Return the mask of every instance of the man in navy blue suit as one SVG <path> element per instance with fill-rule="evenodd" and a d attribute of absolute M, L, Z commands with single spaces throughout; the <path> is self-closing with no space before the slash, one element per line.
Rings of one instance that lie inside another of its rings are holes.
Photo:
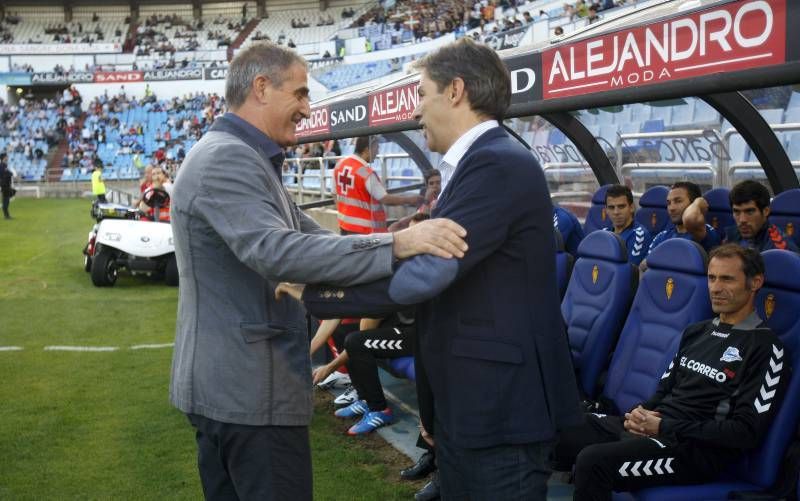
<path fill-rule="evenodd" d="M 553 209 L 543 172 L 531 154 L 499 125 L 510 102 L 509 74 L 495 52 L 466 38 L 441 48 L 416 64 L 421 73 L 418 107 L 415 111 L 430 149 L 443 154 L 442 173 L 443 190 L 431 216 L 450 218 L 467 229 L 468 250 L 462 259 L 442 259 L 420 256 L 400 263 L 392 277 L 357 287 L 306 286 L 302 296 L 309 312 L 321 318 L 355 315 L 379 317 L 417 303 L 420 351 L 418 377 L 425 373 L 433 396 L 433 416 L 422 416 L 423 424 L 434 436 L 443 499 L 497 500 L 545 499 L 549 467 L 548 459 L 557 430 L 581 421 L 578 393 L 560 313 L 555 262 L 556 247 L 552 223 Z"/>

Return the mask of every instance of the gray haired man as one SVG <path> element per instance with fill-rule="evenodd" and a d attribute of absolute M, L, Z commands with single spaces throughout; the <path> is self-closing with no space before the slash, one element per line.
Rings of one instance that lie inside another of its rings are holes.
<path fill-rule="evenodd" d="M 465 229 L 444 218 L 392 234 L 339 237 L 324 230 L 297 208 L 280 182 L 284 147 L 296 142 L 295 125 L 310 113 L 305 62 L 293 52 L 270 44 L 256 44 L 241 52 L 230 64 L 225 97 L 231 112 L 220 118 L 188 154 L 174 184 L 171 207 L 172 226 L 181 283 L 169 400 L 188 416 L 196 431 L 200 475 L 206 499 L 308 500 L 312 498 L 311 462 L 307 427 L 311 417 L 311 376 L 305 313 L 300 304 L 274 301 L 272 292 L 279 281 L 349 285 L 372 281 L 391 274 L 393 261 L 425 252 L 444 257 L 463 257 Z"/>

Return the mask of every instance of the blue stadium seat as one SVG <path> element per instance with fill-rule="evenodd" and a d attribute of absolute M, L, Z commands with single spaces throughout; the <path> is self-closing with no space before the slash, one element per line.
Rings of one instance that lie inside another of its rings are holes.
<path fill-rule="evenodd" d="M 606 202 L 606 191 L 610 185 L 603 185 L 594 194 L 591 200 L 591 205 L 584 224 L 584 234 L 588 234 L 598 229 L 606 228 L 610 228 L 612 223 L 606 214 L 605 206 Z"/>
<path fill-rule="evenodd" d="M 556 265 L 557 281 L 559 292 L 559 297 L 563 298 L 569 282 L 574 262 L 574 257 L 566 251 L 562 235 L 556 227 L 554 231 L 557 249 L 556 256 Z"/>
<path fill-rule="evenodd" d="M 718 482 L 694 486 L 660 487 L 634 492 L 635 499 L 651 501 L 662 500 L 727 500 L 731 491 L 761 491 L 771 486 L 775 480 L 781 466 L 785 451 L 795 434 L 800 416 L 800 363 L 800 318 L 796 313 L 800 307 L 800 283 L 795 278 L 800 275 L 800 255 L 788 251 L 770 250 L 763 253 L 766 270 L 765 284 L 756 296 L 756 306 L 758 314 L 779 337 L 784 344 L 783 360 L 789 361 L 793 369 L 784 400 L 762 445 L 748 454 Z"/>
<path fill-rule="evenodd" d="M 786 236 L 794 239 L 794 241 L 800 245 L 800 189 L 791 189 L 778 194 L 772 201 L 770 206 L 771 210 L 769 218 L 770 222 L 779 226 Z"/>
<path fill-rule="evenodd" d="M 626 412 L 636 404 L 650 398 L 656 389 L 659 380 L 677 351 L 682 332 L 687 325 L 712 317 L 707 282 L 707 254 L 697 243 L 682 239 L 669 239 L 648 254 L 648 270 L 642 277 L 609 367 L 607 381 L 603 391 L 603 397 L 615 406 L 616 413 Z"/>
<path fill-rule="evenodd" d="M 578 256 L 560 309 L 565 323 L 574 365 L 581 391 L 589 399 L 595 398 L 600 374 L 607 367 L 609 358 L 620 331 L 638 283 L 638 270 L 628 262 L 627 250 L 621 237 L 612 232 L 596 231 L 587 236 L 578 247 Z"/>
<path fill-rule="evenodd" d="M 414 357 L 411 356 L 401 357 L 385 360 L 389 370 L 394 376 L 409 379 L 413 381 L 415 380 L 415 366 Z"/>
<path fill-rule="evenodd" d="M 706 215 L 706 223 L 718 230 L 723 232 L 725 228 L 735 224 L 732 214 L 729 198 L 730 189 L 725 188 L 715 188 L 705 193 L 703 196 L 709 205 L 709 209 Z"/>
<path fill-rule="evenodd" d="M 671 223 L 666 208 L 669 189 L 664 186 L 654 186 L 644 192 L 639 201 L 639 209 L 636 210 L 635 216 L 635 220 L 646 228 L 652 235 L 656 235 Z"/>

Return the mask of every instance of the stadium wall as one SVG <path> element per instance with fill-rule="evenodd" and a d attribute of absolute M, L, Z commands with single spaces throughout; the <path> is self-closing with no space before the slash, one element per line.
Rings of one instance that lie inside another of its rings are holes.
<path fill-rule="evenodd" d="M 103 95 L 107 90 L 110 95 L 116 94 L 122 84 L 125 88 L 126 94 L 139 98 L 145 95 L 146 86 L 149 85 L 150 90 L 160 99 L 170 99 L 174 97 L 182 97 L 188 94 L 197 92 L 216 93 L 222 96 L 225 90 L 225 80 L 182 80 L 174 81 L 127 82 L 123 84 L 118 82 L 105 84 L 97 83 L 75 84 L 76 88 L 83 98 L 84 110 L 95 97 Z"/>

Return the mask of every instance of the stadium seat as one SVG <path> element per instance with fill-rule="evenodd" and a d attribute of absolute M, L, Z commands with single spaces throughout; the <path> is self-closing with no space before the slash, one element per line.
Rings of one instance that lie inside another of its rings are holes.
<path fill-rule="evenodd" d="M 556 263 L 557 283 L 559 291 L 559 297 L 563 298 L 570 280 L 574 261 L 574 257 L 566 251 L 562 236 L 558 229 L 554 229 L 554 233 L 556 241 L 557 250 L 556 255 Z"/>
<path fill-rule="evenodd" d="M 612 232 L 596 231 L 587 236 L 578 247 L 578 256 L 561 307 L 567 331 L 574 366 L 576 370 L 579 386 L 584 396 L 591 399 L 595 398 L 600 374 L 605 369 L 634 294 L 638 283 L 638 270 L 628 262 L 627 250 L 621 237 Z"/>
<path fill-rule="evenodd" d="M 800 245 L 800 189 L 792 189 L 783 192 L 775 196 L 770 205 L 771 210 L 769 218 L 770 222 L 779 226 L 786 236 L 794 239 L 794 241 Z"/>
<path fill-rule="evenodd" d="M 642 277 L 609 367 L 607 381 L 603 391 L 603 401 L 614 406 L 613 413 L 626 412 L 638 403 L 652 396 L 660 379 L 677 351 L 682 332 L 690 324 L 712 317 L 707 282 L 707 254 L 697 243 L 682 239 L 669 239 L 648 254 L 648 270 Z"/>
<path fill-rule="evenodd" d="M 720 231 L 724 231 L 726 228 L 735 224 L 732 214 L 729 198 L 730 189 L 725 188 L 715 188 L 705 193 L 703 196 L 709 205 L 709 209 L 706 215 L 706 223 Z"/>
<path fill-rule="evenodd" d="M 610 218 L 607 217 L 605 208 L 606 200 L 606 191 L 610 185 L 603 185 L 594 194 L 591 200 L 591 205 L 584 224 L 584 234 L 587 235 L 593 231 L 604 228 L 611 228 L 611 223 Z"/>
<path fill-rule="evenodd" d="M 413 381 L 415 380 L 415 366 L 414 357 L 409 356 L 390 359 L 386 359 L 386 364 L 390 373 L 394 376 L 409 379 Z"/>
<path fill-rule="evenodd" d="M 800 255 L 784 250 L 770 250 L 763 253 L 766 270 L 765 284 L 756 296 L 756 307 L 759 315 L 784 343 L 784 354 L 782 359 L 788 361 L 794 369 L 792 373 L 784 400 L 761 446 L 747 455 L 718 482 L 693 486 L 660 487 L 635 492 L 633 498 L 648 501 L 664 500 L 727 500 L 732 491 L 762 491 L 773 484 L 780 469 L 786 449 L 795 435 L 800 414 L 800 358 L 800 319 L 796 313 L 800 307 L 800 283 L 795 278 L 800 275 Z"/>
<path fill-rule="evenodd" d="M 653 236 L 660 232 L 671 223 L 666 208 L 669 189 L 664 186 L 654 186 L 644 192 L 639 201 L 639 209 L 636 210 L 635 219 L 638 223 L 643 225 Z"/>

